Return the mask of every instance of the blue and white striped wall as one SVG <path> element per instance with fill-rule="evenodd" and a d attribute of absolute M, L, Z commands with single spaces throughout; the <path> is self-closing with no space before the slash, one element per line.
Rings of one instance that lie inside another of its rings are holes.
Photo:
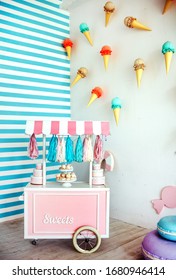
<path fill-rule="evenodd" d="M 19 196 L 23 193 L 23 189 L 29 181 L 36 163 L 41 161 L 42 142 L 42 138 L 38 137 L 37 139 L 40 155 L 37 160 L 32 160 L 27 157 L 27 149 L 29 141 L 29 137 L 24 133 L 26 120 L 33 119 L 37 120 L 66 118 L 69 119 L 71 115 L 70 108 L 70 62 L 62 45 L 63 40 L 70 37 L 70 24 L 69 13 L 58 8 L 62 1 L 56 0 L 1 0 L 0 3 L 0 222 L 20 217 L 23 215 L 23 202 L 19 200 Z M 48 163 L 47 168 L 47 179 L 53 180 L 58 169 L 57 164 Z"/>

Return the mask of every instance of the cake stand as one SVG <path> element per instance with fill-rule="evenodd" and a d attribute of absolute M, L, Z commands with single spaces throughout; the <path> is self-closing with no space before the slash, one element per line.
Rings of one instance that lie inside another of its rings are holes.
<path fill-rule="evenodd" d="M 57 182 L 62 183 L 62 186 L 65 187 L 70 187 L 73 185 L 71 183 L 76 181 L 78 179 L 74 178 L 76 179 L 68 180 L 57 180 Z"/>

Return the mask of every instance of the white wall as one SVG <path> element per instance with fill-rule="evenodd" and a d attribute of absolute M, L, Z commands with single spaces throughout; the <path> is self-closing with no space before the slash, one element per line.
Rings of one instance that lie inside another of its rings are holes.
<path fill-rule="evenodd" d="M 87 78 L 81 80 L 71 89 L 72 119 L 81 120 L 108 120 L 111 124 L 111 134 L 104 146 L 114 153 L 115 160 L 115 168 L 113 172 L 106 175 L 106 179 L 111 190 L 111 216 L 125 221 L 149 228 L 155 227 L 157 222 L 163 215 L 176 213 L 175 209 L 166 209 L 158 216 L 151 205 L 151 200 L 160 197 L 161 189 L 167 185 L 176 185 L 176 131 L 175 127 L 176 113 L 176 53 L 173 57 L 170 72 L 166 76 L 164 57 L 161 52 L 162 44 L 169 40 L 176 46 L 175 28 L 176 24 L 176 4 L 166 14 L 161 15 L 165 0 L 132 0 L 113 1 L 116 6 L 116 11 L 110 20 L 109 26 L 105 28 L 103 7 L 106 1 L 99 1 L 91 0 L 71 10 L 71 38 L 74 43 L 71 62 L 71 81 L 75 77 L 77 70 L 81 67 L 86 67 L 89 71 Z M 127 16 L 134 16 L 145 25 L 151 27 L 152 31 L 142 31 L 127 28 L 122 21 Z M 143 75 L 140 89 L 137 88 L 135 73 L 133 69 L 134 60 L 139 57 L 143 59 L 146 66 Z M 118 127 L 116 127 L 111 107 L 111 99 L 116 96 L 121 97 L 123 106 Z M 103 60 L 99 52 L 103 45 L 109 45 L 113 48 L 107 72 L 104 69 Z M 104 95 L 101 99 L 95 101 L 90 107 L 86 108 L 91 92 L 95 86 L 103 87 Z M 79 25 L 83 22 L 88 23 L 94 43 L 91 47 L 86 39 L 79 30 Z"/>

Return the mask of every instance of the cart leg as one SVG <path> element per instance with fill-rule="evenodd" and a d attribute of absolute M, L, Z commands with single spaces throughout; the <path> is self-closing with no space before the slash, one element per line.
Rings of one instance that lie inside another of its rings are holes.
<path fill-rule="evenodd" d="M 82 226 L 84 227 L 80 227 L 75 233 L 73 237 L 73 244 L 75 248 L 78 252 L 85 253 L 92 253 L 96 251 L 100 246 L 101 242 L 101 237 L 99 233 L 95 228 L 88 226 Z"/>
<path fill-rule="evenodd" d="M 37 243 L 37 239 L 35 239 L 31 241 L 32 245 L 35 245 L 36 247 Z"/>

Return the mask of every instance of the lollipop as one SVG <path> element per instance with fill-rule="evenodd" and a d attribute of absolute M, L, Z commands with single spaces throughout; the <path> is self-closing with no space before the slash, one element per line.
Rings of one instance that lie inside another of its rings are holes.
<path fill-rule="evenodd" d="M 75 85 L 81 78 L 85 78 L 87 76 L 88 70 L 84 67 L 80 67 L 82 68 L 78 69 L 77 74 L 75 78 L 71 84 L 71 86 Z"/>
<path fill-rule="evenodd" d="M 111 16 L 115 10 L 115 5 L 110 1 L 106 2 L 106 3 L 104 7 L 105 15 L 105 26 L 107 26 L 109 22 L 109 20 Z"/>
<path fill-rule="evenodd" d="M 139 22 L 138 22 L 136 18 L 132 17 L 128 17 L 130 16 L 126 17 L 124 20 L 124 23 L 127 27 L 132 28 L 143 29 L 141 30 L 151 31 L 151 29 L 146 26 L 145 26 Z"/>
<path fill-rule="evenodd" d="M 102 56 L 103 56 L 105 69 L 107 70 L 109 62 L 109 58 L 111 54 L 112 51 L 110 47 L 106 45 L 107 46 L 103 46 L 100 52 Z"/>
<path fill-rule="evenodd" d="M 121 100 L 117 97 L 116 97 L 112 99 L 111 103 L 111 107 L 113 110 L 116 123 L 116 125 L 118 125 L 120 113 L 120 110 L 122 106 L 121 104 Z"/>
<path fill-rule="evenodd" d="M 169 41 L 168 41 L 164 43 L 162 47 L 162 53 L 164 54 L 165 58 L 166 73 L 170 72 L 169 71 L 172 57 L 172 55 L 175 51 L 173 44 Z"/>
<path fill-rule="evenodd" d="M 133 65 L 135 72 L 136 70 L 136 76 L 138 87 L 140 87 L 141 80 L 143 71 L 145 66 L 144 63 L 144 61 L 140 58 L 136 59 L 134 62 L 134 67 Z"/>
<path fill-rule="evenodd" d="M 64 43 L 62 44 L 66 51 L 69 59 L 70 59 L 71 55 L 71 51 L 73 44 L 73 43 L 70 39 L 66 39 L 62 42 Z"/>
<path fill-rule="evenodd" d="M 87 106 L 87 107 L 91 105 L 92 102 L 96 99 L 101 97 L 103 92 L 101 88 L 99 87 L 94 87 L 96 88 L 92 89 L 91 93 L 91 97 Z"/>
<path fill-rule="evenodd" d="M 88 25 L 85 23 L 81 23 L 80 26 L 80 30 L 85 36 L 91 45 L 93 45 L 92 39 L 90 33 Z"/>

